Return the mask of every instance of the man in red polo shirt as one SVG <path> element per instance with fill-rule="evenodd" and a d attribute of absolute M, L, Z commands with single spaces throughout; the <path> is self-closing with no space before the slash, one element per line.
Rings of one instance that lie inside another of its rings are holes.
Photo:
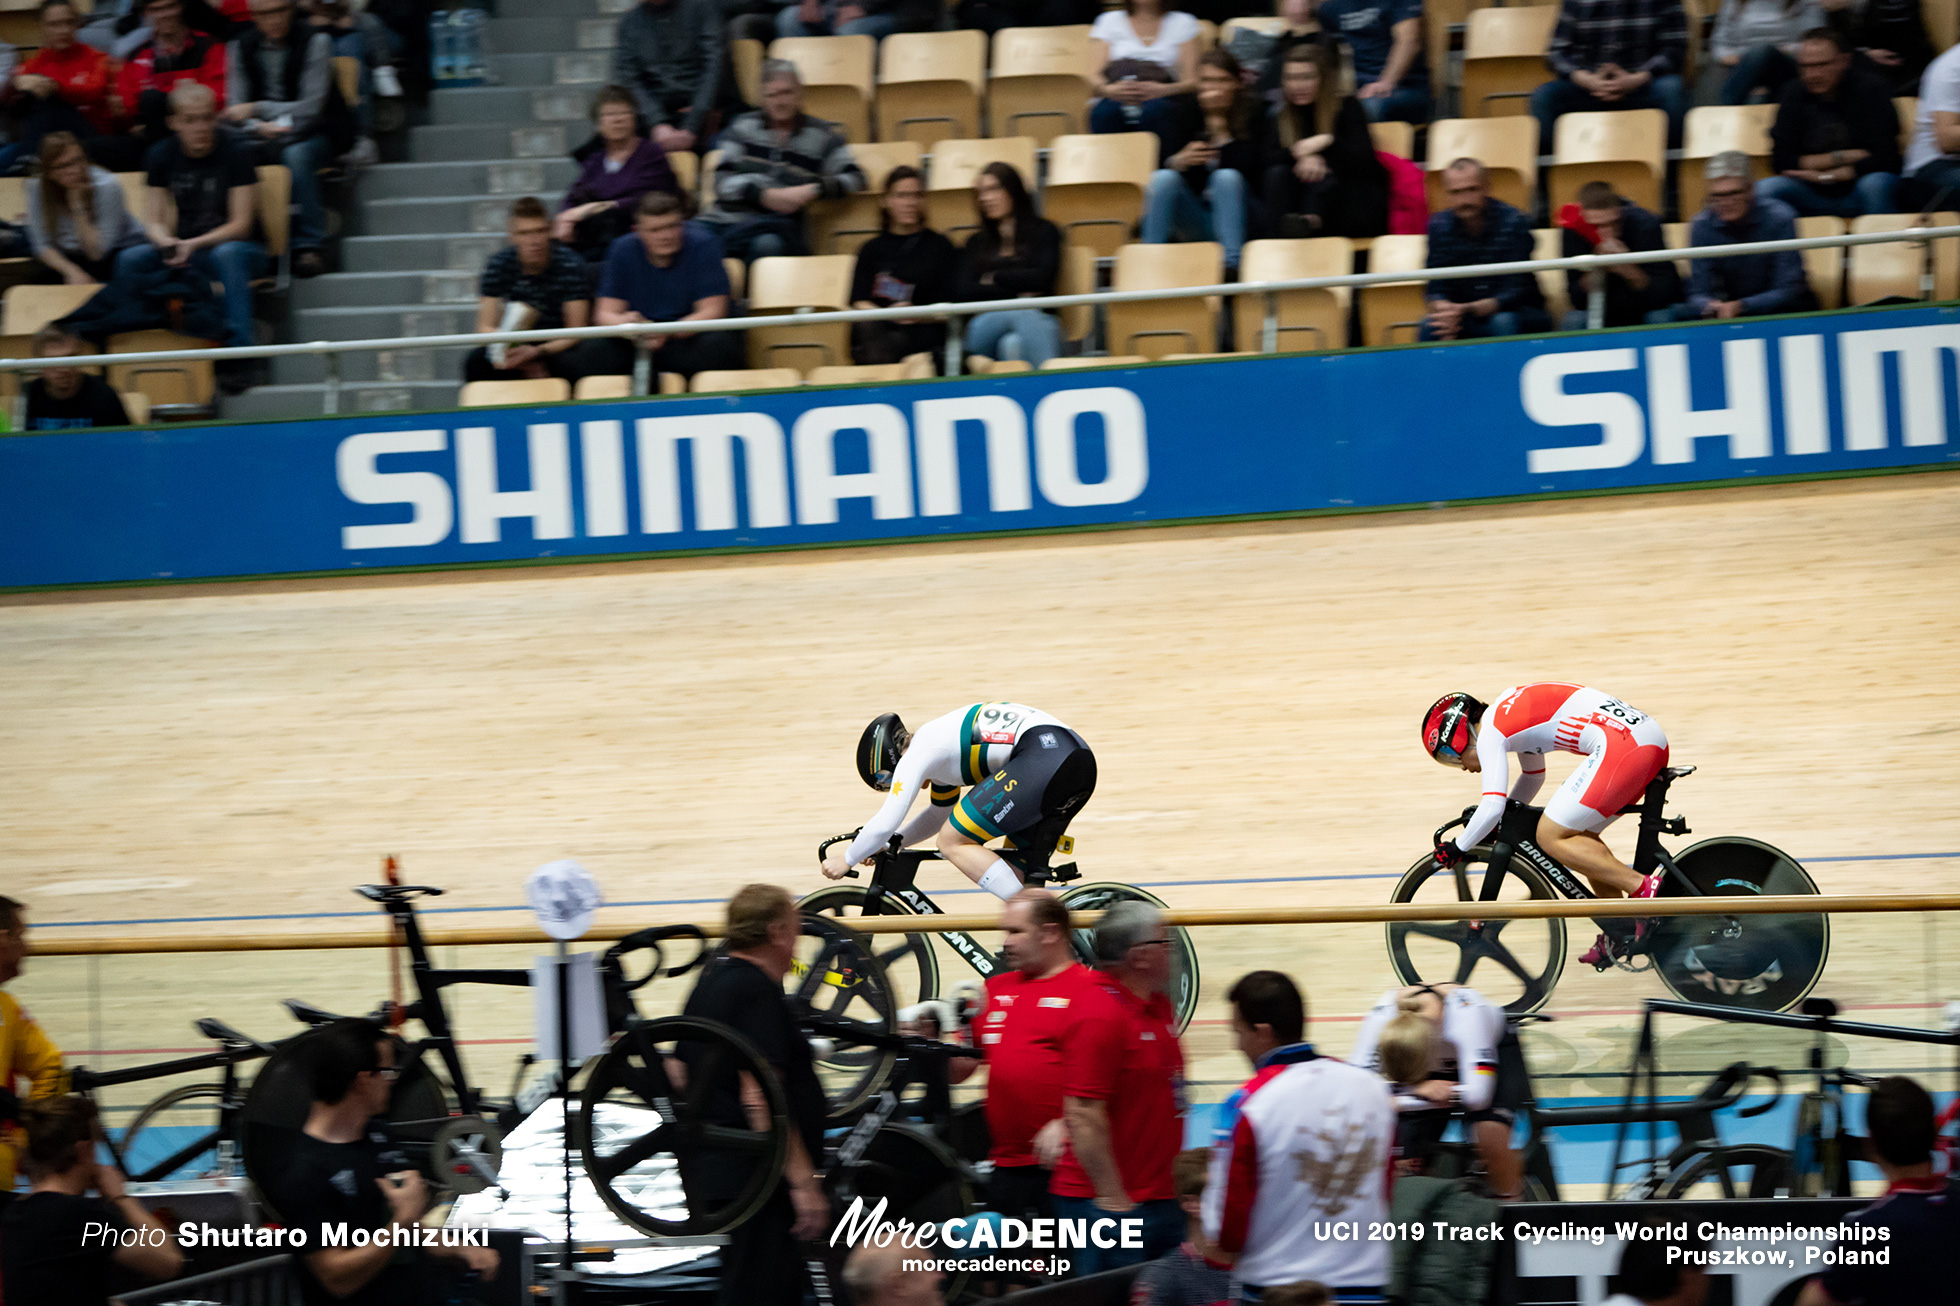
<path fill-rule="evenodd" d="M 1041 890 L 1023 890 L 1007 901 L 1002 914 L 1003 955 L 1009 966 L 986 982 L 987 1002 L 975 1028 L 976 1044 L 985 1055 L 988 1072 L 986 1115 L 991 1136 L 989 1205 L 1003 1215 L 1020 1218 L 1049 1218 L 1049 1169 L 1036 1156 L 1036 1138 L 1045 1128 L 1058 1137 L 1063 1113 L 1064 1050 L 1084 1040 L 1081 1028 L 1088 1009 L 1102 1010 L 1103 998 L 1094 972 L 1076 962 L 1069 943 L 1069 912 L 1056 896 Z M 955 1074 L 974 1063 L 955 1061 Z"/>
<path fill-rule="evenodd" d="M 1177 1036 L 1175 1009 L 1166 995 L 1171 979 L 1170 940 L 1161 912 L 1143 903 L 1120 903 L 1105 914 L 1093 933 L 1100 1001 L 1092 1005 L 1078 1035 L 1064 1048 L 1064 1109 L 1069 1143 L 1055 1168 L 1050 1188 L 1056 1217 L 1094 1221 L 1111 1217 L 1140 1223 L 1140 1246 L 1099 1247 L 1070 1251 L 1073 1274 L 1085 1275 L 1157 1258 L 1179 1245 L 1185 1232 L 1172 1175 L 1173 1162 L 1183 1143 L 1184 1060 Z"/>

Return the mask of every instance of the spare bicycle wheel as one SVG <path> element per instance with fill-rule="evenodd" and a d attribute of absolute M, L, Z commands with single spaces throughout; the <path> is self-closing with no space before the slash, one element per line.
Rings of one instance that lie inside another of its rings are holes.
<path fill-rule="evenodd" d="M 157 1182 L 175 1178 L 194 1178 L 214 1171 L 219 1164 L 224 1092 L 219 1084 L 192 1084 L 175 1087 L 143 1106 L 117 1139 L 122 1171 L 130 1182 Z"/>
<path fill-rule="evenodd" d="M 792 1004 L 818 1015 L 850 1023 L 873 1035 L 889 1035 L 897 1033 L 896 1005 L 886 973 L 875 954 L 872 937 L 859 934 L 834 917 L 806 911 L 791 968 L 784 985 Z M 834 1119 L 853 1115 L 883 1089 L 897 1060 L 895 1049 L 864 1044 L 852 1045 L 840 1040 L 834 1048 L 818 1057 L 816 1069 L 825 1093 L 828 1115 Z"/>
<path fill-rule="evenodd" d="M 1468 985 L 1515 1016 L 1535 1011 L 1547 1002 L 1563 970 L 1567 945 L 1566 922 L 1561 918 L 1473 921 L 1464 920 L 1392 921 L 1385 924 L 1389 959 L 1399 981 L 1405 985 L 1452 983 Z M 1480 845 L 1455 872 L 1445 871 L 1432 855 L 1423 857 L 1405 872 L 1392 894 L 1391 902 L 1444 905 L 1478 898 L 1492 851 Z M 1560 897 L 1543 874 L 1514 855 L 1508 867 L 1497 900 L 1503 902 Z"/>
<path fill-rule="evenodd" d="M 624 1222 L 654 1237 L 721 1234 L 743 1222 L 762 1206 L 779 1180 L 788 1145 L 787 1101 L 779 1078 L 745 1038 L 725 1024 L 691 1017 L 666 1017 L 637 1024 L 617 1038 L 590 1073 L 580 1097 L 577 1139 L 586 1170 L 605 1205 Z M 738 1085 L 745 1074 L 760 1088 L 769 1127 L 765 1133 L 727 1122 L 741 1115 Z"/>
<path fill-rule="evenodd" d="M 1663 982 L 1684 1001 L 1766 1011 L 1794 1009 L 1819 980 L 1829 954 L 1829 920 L 1822 912 L 1761 915 L 1662 917 L 1656 925 L 1652 952 Z M 1807 872 L 1792 857 L 1765 843 L 1741 837 L 1718 837 L 1695 844 L 1674 858 L 1681 872 L 1706 896 L 1816 896 L 1819 890 Z M 1661 889 L 1661 898 L 1688 897 L 1687 890 L 1670 875 Z"/>
<path fill-rule="evenodd" d="M 1172 973 L 1169 997 L 1176 1013 L 1176 1029 L 1180 1034 L 1188 1025 L 1198 1004 L 1201 977 L 1197 953 L 1188 929 L 1173 925 L 1169 930 Z M 1057 896 L 1070 911 L 1104 911 L 1122 902 L 1140 902 L 1167 912 L 1167 905 L 1150 893 L 1133 886 L 1115 883 L 1092 883 L 1063 889 Z M 1091 930 L 1078 928 L 1072 932 L 1072 947 L 1077 959 L 1087 966 L 1095 966 Z"/>

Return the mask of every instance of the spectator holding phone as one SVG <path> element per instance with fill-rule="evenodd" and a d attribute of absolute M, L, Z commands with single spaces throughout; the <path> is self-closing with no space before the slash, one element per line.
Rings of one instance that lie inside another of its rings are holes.
<path fill-rule="evenodd" d="M 850 301 L 855 308 L 884 308 L 949 302 L 953 297 L 958 254 L 949 239 L 925 225 L 924 179 L 919 169 L 901 164 L 885 177 L 882 231 L 858 249 Z M 946 325 L 940 320 L 883 320 L 852 325 L 852 361 L 863 365 L 896 363 L 923 351 L 936 357 L 946 339 Z"/>
<path fill-rule="evenodd" d="M 1104 133 L 1149 130 L 1165 138 L 1173 119 L 1175 98 L 1196 91 L 1200 28 L 1195 16 L 1170 8 L 1166 0 L 1125 0 L 1122 10 L 1106 10 L 1092 23 L 1090 35 L 1102 70 L 1089 120 L 1090 131 Z"/>
<path fill-rule="evenodd" d="M 1184 104 L 1172 137 L 1178 143 L 1150 179 L 1146 192 L 1141 238 L 1144 243 L 1163 243 L 1173 238 L 1219 242 L 1228 276 L 1236 274 L 1251 218 L 1250 181 L 1258 175 L 1260 155 L 1255 125 L 1256 100 L 1245 84 L 1238 61 L 1229 51 L 1214 49 L 1199 57 L 1197 96 Z"/>

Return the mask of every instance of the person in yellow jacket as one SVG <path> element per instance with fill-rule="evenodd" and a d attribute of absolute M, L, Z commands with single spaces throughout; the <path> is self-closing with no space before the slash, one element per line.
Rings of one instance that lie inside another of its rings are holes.
<path fill-rule="evenodd" d="M 67 1080 L 60 1050 L 12 996 L 0 990 L 0 1192 L 11 1190 L 15 1180 L 16 1149 L 21 1140 L 13 1102 L 23 1080 L 26 1084 L 25 1100 L 56 1096 L 66 1091 Z M 0 895 L 0 987 L 20 975 L 26 951 L 24 907 L 19 901 Z"/>

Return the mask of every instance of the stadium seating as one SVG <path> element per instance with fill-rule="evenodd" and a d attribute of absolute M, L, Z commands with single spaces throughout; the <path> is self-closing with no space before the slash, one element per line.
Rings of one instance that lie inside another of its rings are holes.
<path fill-rule="evenodd" d="M 803 257 L 771 257 L 756 260 L 750 267 L 749 312 L 757 316 L 794 312 L 798 308 L 839 309 L 847 308 L 856 259 L 851 255 L 818 255 Z M 754 369 L 795 367 L 799 372 L 818 367 L 849 364 L 849 326 L 843 322 L 797 327 L 758 326 L 747 331 L 749 362 Z"/>
<path fill-rule="evenodd" d="M 1661 212 L 1667 135 L 1667 116 L 1661 109 L 1566 113 L 1557 119 L 1554 152 L 1547 189 L 1551 211 L 1573 201 L 1580 186 L 1599 179 L 1613 185 L 1620 194 L 1657 214 Z"/>
<path fill-rule="evenodd" d="M 509 405 L 563 403 L 573 398 L 570 384 L 562 378 L 547 377 L 534 379 L 486 380 L 466 383 L 459 392 L 458 403 L 463 408 Z"/>
<path fill-rule="evenodd" d="M 1375 149 L 1413 162 L 1415 128 L 1411 124 L 1397 121 L 1380 121 L 1369 124 L 1370 136 Z"/>
<path fill-rule="evenodd" d="M 899 33 L 886 38 L 879 49 L 880 66 L 876 110 L 879 140 L 889 141 L 912 140 L 928 145 L 946 138 L 973 138 L 981 132 L 981 102 L 985 87 L 988 43 L 984 32 L 963 30 L 940 32 Z"/>
<path fill-rule="evenodd" d="M 1535 274 L 1555 328 L 1561 323 L 1563 317 L 1573 306 L 1570 300 L 1566 272 L 1562 270 L 1541 270 Z M 1534 229 L 1534 259 L 1555 259 L 1563 256 L 1563 232 L 1557 228 Z"/>
<path fill-rule="evenodd" d="M 208 410 L 215 399 L 214 364 L 203 359 L 173 362 L 109 365 L 108 380 L 114 390 L 143 392 L 149 399 L 153 410 L 168 408 L 186 414 Z M 212 348 L 216 342 L 159 329 L 116 334 L 107 340 L 107 354 L 163 352 Z"/>
<path fill-rule="evenodd" d="M 672 150 L 666 152 L 666 157 L 674 174 L 677 185 L 683 193 L 697 193 L 700 186 L 700 157 L 695 151 Z"/>
<path fill-rule="evenodd" d="M 888 364 L 827 366 L 811 369 L 805 377 L 805 383 L 811 385 L 832 385 L 894 382 L 932 377 L 935 373 L 930 357 L 920 355 L 911 360 Z"/>
<path fill-rule="evenodd" d="M 579 401 L 629 398 L 632 392 L 632 377 L 624 375 L 595 375 L 581 378 L 572 389 L 572 400 Z"/>
<path fill-rule="evenodd" d="M 972 191 L 974 181 L 983 168 L 996 161 L 1013 165 L 1031 194 L 1035 193 L 1038 176 L 1036 141 L 1028 137 L 940 141 L 934 146 L 927 178 L 927 221 L 930 226 L 960 243 L 979 226 Z"/>
<path fill-rule="evenodd" d="M 1324 289 L 1284 291 L 1275 294 L 1278 329 L 1275 343 L 1278 352 L 1336 349 L 1346 346 L 1352 292 L 1345 286 Z M 1350 240 L 1331 238 L 1250 241 L 1243 249 L 1239 277 L 1242 282 L 1281 281 L 1344 275 L 1352 270 L 1354 253 Z M 1267 296 L 1242 294 L 1233 298 L 1234 342 L 1240 352 L 1264 351 L 1263 329 Z"/>
<path fill-rule="evenodd" d="M 1216 349 L 1217 302 L 1211 297 L 1184 298 L 1107 304 L 1105 308 L 1106 336 L 1111 353 L 1157 356 L 1173 352 L 1210 352 Z M 1213 241 L 1178 244 L 1127 244 L 1117 252 L 1112 288 L 1118 292 L 1220 284 L 1223 278 L 1223 248 Z"/>
<path fill-rule="evenodd" d="M 1844 248 L 1831 247 L 1803 251 L 1807 279 L 1822 308 L 1835 309 L 1843 304 Z M 1797 234 L 1801 237 L 1839 236 L 1847 233 L 1847 223 L 1841 217 L 1798 217 L 1796 224 Z"/>
<path fill-rule="evenodd" d="M 1154 361 L 1142 355 L 1109 355 L 1100 356 L 1057 357 L 1042 364 L 1040 370 L 1049 371 L 1072 370 L 1103 367 L 1134 366 Z M 1003 370 L 997 366 L 996 371 Z"/>
<path fill-rule="evenodd" d="M 745 104 L 760 105 L 760 68 L 765 55 L 764 42 L 752 39 L 735 39 L 729 43 L 730 59 L 738 93 Z"/>
<path fill-rule="evenodd" d="M 1770 104 L 1739 106 L 1703 106 L 1690 109 L 1686 115 L 1681 162 L 1677 171 L 1678 211 L 1685 217 L 1690 217 L 1704 206 L 1704 172 L 1706 160 L 1721 152 L 1737 150 L 1751 157 L 1757 180 L 1768 175 L 1771 146 L 1769 131 L 1774 122 L 1777 106 Z"/>
<path fill-rule="evenodd" d="M 1474 118 L 1528 113 L 1531 91 L 1552 77 L 1544 61 L 1558 14 L 1558 5 L 1538 5 L 1510 8 L 1472 9 L 1466 18 L 1461 93 L 1462 115 Z"/>
<path fill-rule="evenodd" d="M 8 336 L 31 336 L 50 323 L 75 311 L 102 287 L 94 285 L 75 286 L 56 284 L 52 285 L 18 285 L 8 288 L 0 298 L 0 332 Z"/>
<path fill-rule="evenodd" d="M 991 136 L 1029 136 L 1045 147 L 1057 136 L 1087 131 L 1087 105 L 1099 70 L 1094 65 L 1095 57 L 1087 26 L 1005 28 L 994 35 L 992 68 L 988 88 L 988 117 Z"/>
<path fill-rule="evenodd" d="M 876 42 L 867 35 L 779 38 L 768 46 L 768 57 L 787 60 L 795 65 L 804 84 L 804 107 L 810 115 L 838 123 L 847 140 L 855 143 L 872 140 L 870 115 Z"/>
<path fill-rule="evenodd" d="M 1048 179 L 1043 198 L 1043 214 L 1061 228 L 1066 241 L 1087 245 L 1103 256 L 1112 256 L 1128 241 L 1141 213 L 1143 191 L 1157 163 L 1158 138 L 1150 132 L 1056 136 L 1050 147 Z"/>
<path fill-rule="evenodd" d="M 1941 284 L 1951 287 L 1960 282 L 1960 243 L 1951 238 L 1931 242 L 1901 241 L 1848 247 L 1846 263 L 1846 305 L 1854 307 L 1890 297 L 1913 299 L 1929 298 L 1927 280 L 1930 276 L 1935 299 Z M 1883 231 L 1905 231 L 1921 224 L 1915 214 L 1864 215 L 1851 221 L 1849 231 L 1854 234 Z M 1942 212 L 1930 215 L 1931 226 L 1960 225 L 1960 214 Z"/>
<path fill-rule="evenodd" d="M 1446 207 L 1441 182 L 1441 170 L 1457 158 L 1474 158 L 1483 163 L 1488 173 L 1492 195 L 1529 214 L 1534 206 L 1538 175 L 1538 121 L 1529 115 L 1492 118 L 1444 119 L 1429 125 L 1426 168 L 1429 207 L 1433 213 Z"/>
<path fill-rule="evenodd" d="M 867 189 L 855 195 L 812 203 L 808 211 L 809 248 L 816 254 L 854 254 L 859 246 L 882 228 L 882 197 L 887 176 L 895 166 L 920 167 L 923 149 L 915 140 L 852 144 L 851 153 L 866 177 Z"/>
<path fill-rule="evenodd" d="M 1064 245 L 1056 289 L 1058 295 L 1074 295 L 1094 293 L 1098 288 L 1098 269 L 1094 252 L 1080 245 Z M 1091 304 L 1057 310 L 1064 340 L 1075 343 L 1083 342 L 1094 329 L 1097 309 Z"/>
<path fill-rule="evenodd" d="M 1895 97 L 1894 103 L 1900 122 L 1900 141 L 1902 149 L 1908 144 L 1916 128 L 1918 108 L 1918 97 Z"/>
<path fill-rule="evenodd" d="M 1427 311 L 1423 271 L 1426 259 L 1427 236 L 1391 235 L 1375 238 L 1370 250 L 1370 272 L 1412 272 L 1416 277 L 1408 283 L 1359 287 L 1359 305 L 1364 345 L 1373 346 L 1413 341 Z"/>
<path fill-rule="evenodd" d="M 802 385 L 802 375 L 794 368 L 764 368 L 743 370 L 705 371 L 695 374 L 688 388 L 692 393 L 792 388 Z"/>

